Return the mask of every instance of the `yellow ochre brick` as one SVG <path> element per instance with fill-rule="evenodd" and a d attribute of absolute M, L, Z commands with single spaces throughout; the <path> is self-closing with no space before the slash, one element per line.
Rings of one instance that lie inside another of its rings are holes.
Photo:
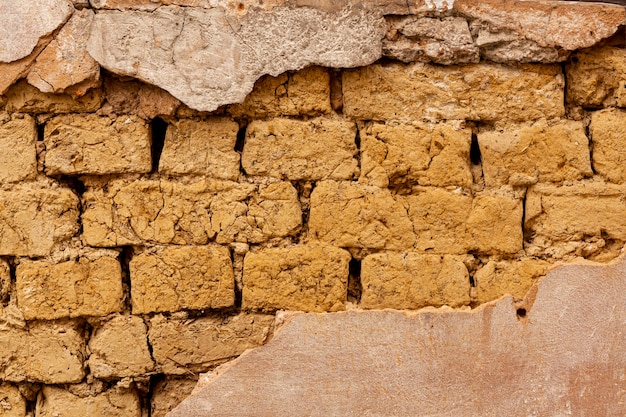
<path fill-rule="evenodd" d="M 36 152 L 37 128 L 34 119 L 27 115 L 23 115 L 11 118 L 0 113 L 0 142 L 3 147 L 0 153 L 0 184 L 11 183 L 34 179 L 37 174 L 37 159 Z"/>

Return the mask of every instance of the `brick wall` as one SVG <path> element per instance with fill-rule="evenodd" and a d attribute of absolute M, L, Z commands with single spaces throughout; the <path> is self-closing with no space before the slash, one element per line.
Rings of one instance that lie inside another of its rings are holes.
<path fill-rule="evenodd" d="M 163 90 L 103 71 L 100 85 L 79 98 L 66 94 L 43 93 L 22 80 L 12 85 L 2 98 L 0 113 L 0 308 L 0 402 L 9 416 L 83 415 L 162 416 L 192 390 L 198 375 L 270 339 L 277 309 L 328 312 L 350 309 L 418 309 L 426 306 L 472 308 L 510 293 L 520 300 L 553 264 L 583 258 L 604 262 L 617 258 L 626 240 L 626 151 L 622 145 L 625 128 L 626 49 L 614 43 L 572 53 L 564 64 L 530 64 L 463 61 L 458 55 L 446 66 L 425 62 L 382 61 L 352 69 L 329 69 L 317 66 L 261 78 L 243 103 L 224 106 L 212 113 L 193 111 Z"/>

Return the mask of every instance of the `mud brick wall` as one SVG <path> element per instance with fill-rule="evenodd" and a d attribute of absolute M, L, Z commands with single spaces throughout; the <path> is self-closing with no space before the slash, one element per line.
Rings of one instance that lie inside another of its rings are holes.
<path fill-rule="evenodd" d="M 554 265 L 584 259 L 608 263 L 619 255 L 626 240 L 626 53 L 620 22 L 611 29 L 608 15 L 623 8 L 594 5 L 598 9 L 571 9 L 604 13 L 587 19 L 596 29 L 584 41 L 570 45 L 572 32 L 557 33 L 552 45 L 541 45 L 537 27 L 529 25 L 514 30 L 461 2 L 454 10 L 399 11 L 392 1 L 378 18 L 385 34 L 378 41 L 383 57 L 366 64 L 306 65 L 260 77 L 246 98 L 210 111 L 187 96 L 135 79 L 85 55 L 90 22 L 108 9 L 131 17 L 148 7 L 149 2 L 77 1 L 60 11 L 67 23 L 40 38 L 31 56 L 1 63 L 0 136 L 0 416 L 162 416 L 191 392 L 199 375 L 271 339 L 276 311 L 334 312 L 349 309 L 415 309 L 446 306 L 467 310 L 509 294 L 521 302 L 530 288 Z M 506 10 L 505 21 L 534 13 L 522 7 Z M 77 56 L 85 65 L 68 70 L 59 67 Z M 552 2 L 547 10 L 566 13 Z M 0 9 L 17 6 L 0 1 Z M 241 3 L 245 10 L 261 6 Z"/>

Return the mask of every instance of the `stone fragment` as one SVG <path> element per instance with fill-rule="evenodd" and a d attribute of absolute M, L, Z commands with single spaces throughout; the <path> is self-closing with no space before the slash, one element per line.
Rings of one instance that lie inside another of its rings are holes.
<path fill-rule="evenodd" d="M 26 402 L 16 385 L 5 382 L 0 384 L 0 412 L 3 417 L 26 417 Z"/>
<path fill-rule="evenodd" d="M 153 389 L 150 401 L 151 417 L 165 417 L 167 413 L 173 409 L 182 401 L 189 396 L 196 385 L 197 381 L 194 380 L 168 376 L 157 382 Z"/>
<path fill-rule="evenodd" d="M 33 180 L 37 174 L 37 160 L 36 153 L 37 127 L 33 118 L 25 115 L 20 118 L 16 118 L 4 117 L 0 113 L 0 143 L 3 149 L 0 153 L 0 184 Z"/>
<path fill-rule="evenodd" d="M 0 377 L 3 381 L 19 382 L 29 381 L 50 384 L 73 383 L 81 381 L 84 376 L 83 361 L 85 348 L 81 328 L 77 322 L 32 322 L 25 328 L 15 328 L 3 324 L 0 328 Z"/>
<path fill-rule="evenodd" d="M 412 247 L 416 241 L 412 223 L 407 212 L 407 208 L 401 198 L 395 197 L 387 190 L 364 186 L 350 182 L 321 181 L 317 184 L 311 196 L 310 211 L 309 232 L 313 238 L 339 247 L 402 250 Z"/>
<path fill-rule="evenodd" d="M 501 63 L 552 63 L 565 61 L 570 55 L 571 51 L 563 49 L 559 47 L 545 47 L 532 40 L 521 37 L 515 31 L 496 29 L 494 32 L 487 24 L 486 28 L 479 23 L 472 27 L 473 32 L 477 32 L 475 44 L 480 48 L 480 54 L 483 59 Z"/>
<path fill-rule="evenodd" d="M 154 316 L 150 321 L 149 336 L 149 342 L 153 349 L 153 356 L 163 373 L 167 374 L 180 375 L 205 371 L 213 365 L 218 364 L 239 355 L 248 349 L 264 344 L 272 332 L 274 319 L 273 315 L 249 314 L 242 313 L 236 316 L 224 317 L 206 317 L 190 320 L 167 318 L 161 315 Z"/>
<path fill-rule="evenodd" d="M 544 250 L 553 250 L 558 242 L 576 242 L 592 238 L 596 240 L 601 239 L 601 246 L 611 240 L 626 241 L 626 225 L 623 220 L 626 215 L 625 187 L 601 182 L 586 182 L 558 186 L 546 184 L 537 184 L 529 189 L 526 199 L 525 222 L 524 229 L 531 238 L 529 243 L 534 246 L 538 246 Z"/>
<path fill-rule="evenodd" d="M 47 175 L 69 175 L 84 174 L 97 175 L 131 173 L 145 173 L 151 171 L 151 139 L 148 124 L 136 116 L 122 116 L 114 120 L 108 117 L 100 117 L 93 114 L 89 115 L 63 115 L 54 117 L 46 123 L 44 134 L 44 143 L 46 147 L 45 162 L 45 170 Z"/>
<path fill-rule="evenodd" d="M 48 255 L 56 244 L 67 240 L 76 234 L 79 229 L 78 218 L 79 214 L 78 205 L 79 201 L 75 194 L 69 189 L 61 187 L 47 187 L 42 184 L 23 184 L 6 191 L 0 191 L 0 255 L 40 257 Z"/>
<path fill-rule="evenodd" d="M 626 106 L 626 49 L 609 46 L 577 52 L 570 60 L 565 69 L 567 77 L 567 102 L 585 107 L 592 107 L 596 108 L 613 106 L 622 107 Z"/>
<path fill-rule="evenodd" d="M 549 121 L 543 119 L 532 123 L 514 126 L 510 125 L 502 129 L 481 131 L 477 137 L 481 152 L 485 184 L 490 188 L 508 184 L 515 186 L 526 186 L 539 182 L 551 182 L 574 181 L 594 175 L 591 168 L 589 144 L 582 122 L 565 120 Z"/>
<path fill-rule="evenodd" d="M 473 196 L 453 190 L 427 187 L 419 190 L 416 194 L 406 197 L 407 210 L 416 236 L 415 249 L 421 252 L 448 253 L 456 253 L 460 254 L 472 251 L 491 254 L 504 253 L 514 253 L 522 249 L 522 231 L 521 224 L 523 211 L 521 197 L 505 190 L 480 192 Z"/>
<path fill-rule="evenodd" d="M 470 289 L 469 274 L 462 258 L 458 256 L 421 254 L 413 252 L 397 253 L 379 253 L 367 256 L 362 260 L 361 273 L 362 295 L 360 303 L 360 307 L 368 309 L 382 309 L 386 308 L 401 309 L 417 309 L 428 306 L 437 306 L 448 305 L 454 307 L 468 305 L 470 301 L 469 294 Z"/>
<path fill-rule="evenodd" d="M 358 152 L 355 142 L 356 130 L 354 123 L 338 119 L 317 118 L 306 121 L 279 118 L 268 121 L 254 121 L 247 127 L 242 159 L 242 167 L 248 175 L 268 176 L 295 181 L 300 180 L 314 181 L 328 179 L 351 179 L 358 171 L 358 163 L 355 157 Z"/>
<path fill-rule="evenodd" d="M 623 377 L 626 363 L 622 348 L 626 342 L 626 309 L 622 308 L 626 289 L 626 262 L 618 265 L 571 265 L 552 271 L 536 287 L 536 298 L 526 300 L 525 314 L 507 297 L 472 310 L 459 311 L 426 309 L 418 312 L 394 311 L 352 311 L 322 314 L 290 313 L 280 315 L 281 325 L 270 342 L 213 371 L 204 388 L 183 402 L 170 413 L 170 417 L 290 415 L 296 416 L 359 415 L 428 417 L 491 415 L 544 415 L 617 416 L 622 414 L 626 388 Z"/>
<path fill-rule="evenodd" d="M 471 130 L 448 124 L 390 124 L 371 122 L 359 126 L 361 145 L 361 174 L 359 182 L 380 187 L 393 187 L 419 185 L 472 187 L 472 175 L 470 169 Z"/>
<path fill-rule="evenodd" d="M 615 5 L 599 4 L 578 2 L 572 3 L 554 1 L 540 2 L 511 2 L 507 0 L 486 0 L 478 2 L 474 0 L 456 0 L 450 5 L 458 13 L 472 21 L 480 22 L 482 26 L 491 28 L 497 31 L 509 31 L 515 33 L 519 39 L 527 39 L 537 43 L 540 47 L 565 49 L 571 51 L 591 47 L 601 40 L 609 37 L 615 33 L 626 17 L 626 10 L 622 7 Z"/>
<path fill-rule="evenodd" d="M 213 240 L 219 243 L 242 242 L 259 243 L 275 237 L 283 237 L 296 234 L 303 220 L 296 189 L 289 182 L 280 182 L 258 187 L 251 184 L 202 179 L 187 183 L 181 183 L 165 180 L 114 180 L 106 183 L 106 189 L 101 185 L 90 186 L 83 196 L 83 237 L 89 245 L 109 247 L 147 243 L 187 245 L 203 245 Z"/>
<path fill-rule="evenodd" d="M 104 316 L 121 310 L 123 297 L 121 266 L 115 255 L 98 257 L 91 259 L 87 257 L 59 263 L 55 263 L 45 260 L 22 260 L 16 269 L 16 288 L 18 305 L 26 320 L 40 319 L 49 320 L 65 317 L 96 316 Z"/>
<path fill-rule="evenodd" d="M 6 94 L 10 87 L 18 80 L 28 74 L 28 72 L 34 63 L 37 57 L 44 49 L 51 40 L 53 36 L 49 35 L 40 39 L 31 54 L 18 60 L 8 63 L 0 62 L 0 98 L 4 94 Z"/>
<path fill-rule="evenodd" d="M 103 101 L 104 97 L 102 89 L 92 89 L 83 96 L 76 99 L 69 95 L 65 94 L 51 94 L 43 93 L 25 81 L 20 81 L 6 92 L 7 99 L 6 110 L 10 112 L 39 113 L 86 113 L 93 112 L 99 109 Z"/>
<path fill-rule="evenodd" d="M 134 256 L 130 262 L 132 309 L 134 314 L 144 314 L 152 312 L 173 312 L 186 309 L 196 309 L 221 308 L 233 306 L 235 301 L 233 268 L 229 251 L 225 246 L 201 246 L 163 247 Z"/>
<path fill-rule="evenodd" d="M 365 120 L 395 120 L 408 122 L 423 119 L 446 120 L 452 119 L 491 120 L 509 120 L 518 121 L 560 117 L 564 115 L 564 82 L 560 67 L 555 65 L 522 65 L 514 67 L 486 63 L 462 66 L 437 66 L 421 63 L 410 64 L 389 63 L 373 65 L 343 72 L 344 115 Z"/>
<path fill-rule="evenodd" d="M 119 315 L 96 327 L 89 341 L 89 349 L 91 353 L 88 363 L 92 375 L 97 378 L 106 379 L 139 376 L 152 371 L 154 366 L 149 350 L 147 340 L 147 328 L 141 317 Z"/>
<path fill-rule="evenodd" d="M 100 67 L 86 51 L 86 45 L 94 15 L 93 11 L 89 9 L 77 10 L 54 38 L 38 56 L 27 77 L 29 83 L 45 93 L 60 93 L 65 91 L 76 97 L 84 95 L 90 88 L 100 86 Z"/>
<path fill-rule="evenodd" d="M 390 28 L 383 42 L 383 55 L 406 62 L 432 62 L 445 65 L 468 63 L 477 63 L 480 59 L 479 50 L 475 44 L 469 29 L 467 21 L 461 17 L 451 17 L 437 18 L 410 16 L 391 16 L 386 18 Z"/>
<path fill-rule="evenodd" d="M 33 52 L 40 38 L 50 34 L 69 18 L 74 10 L 71 2 L 63 0 L 32 0 L 25 3 L 19 0 L 1 0 L 0 5 L 0 62 L 9 63 L 28 56 Z"/>
<path fill-rule="evenodd" d="M 248 253 L 244 260 L 242 308 L 256 310 L 292 310 L 321 312 L 326 311 L 337 311 L 345 309 L 349 271 L 348 267 L 351 257 L 347 251 L 330 246 L 322 246 L 317 245 L 302 245 L 285 248 L 273 248 Z"/>
<path fill-rule="evenodd" d="M 381 41 L 385 31 L 383 19 L 363 11 L 353 13 L 348 11 L 329 13 L 312 8 L 277 7 L 270 13 L 252 9 L 246 14 L 237 16 L 221 8 L 173 7 L 163 6 L 151 12 L 103 10 L 96 14 L 87 48 L 91 56 L 105 68 L 117 74 L 131 76 L 163 88 L 194 110 L 213 111 L 221 105 L 242 102 L 253 87 L 255 81 L 266 73 L 275 76 L 289 70 L 297 70 L 313 64 L 336 67 L 349 67 L 369 64 L 381 56 Z M 205 41 L 197 42 L 200 32 Z"/>
<path fill-rule="evenodd" d="M 626 182 L 626 149 L 622 146 L 624 137 L 626 137 L 626 112 L 621 110 L 613 109 L 608 109 L 592 113 L 589 129 L 593 146 L 593 165 L 595 172 L 606 180 L 611 182 L 620 183 Z"/>
<path fill-rule="evenodd" d="M 330 113 L 330 77 L 327 69 L 315 66 L 311 66 L 296 72 L 287 72 L 274 77 L 268 75 L 262 77 L 255 83 L 254 88 L 246 97 L 242 103 L 229 106 L 227 111 L 235 117 L 262 118 L 284 116 L 316 116 Z"/>
<path fill-rule="evenodd" d="M 237 123 L 227 118 L 212 118 L 204 121 L 188 120 L 180 120 L 168 125 L 164 145 L 159 164 L 159 172 L 172 175 L 185 174 L 199 174 L 221 179 L 236 180 L 239 175 L 240 159 L 240 154 L 234 150 L 237 138 L 239 127 Z"/>
<path fill-rule="evenodd" d="M 122 80 L 112 77 L 106 77 L 104 80 L 104 88 L 106 92 L 106 97 L 107 103 L 111 106 L 110 111 L 114 114 L 133 114 L 146 119 L 152 119 L 157 116 L 164 116 L 173 115 L 182 103 L 166 91 L 158 87 L 140 82 L 136 80 Z"/>
<path fill-rule="evenodd" d="M 103 417 L 141 417 L 141 407 L 139 397 L 135 391 L 117 387 L 96 395 L 79 396 L 59 387 L 49 386 L 44 386 L 38 398 L 36 413 L 37 417 L 78 416 Z"/>
<path fill-rule="evenodd" d="M 531 258 L 524 258 L 524 259 L 508 261 L 489 261 L 481 268 L 475 272 L 474 277 L 475 288 L 472 289 L 472 301 L 476 303 L 483 303 L 498 299 L 505 295 L 510 295 L 517 299 L 524 298 L 532 286 L 538 282 L 541 277 L 545 276 L 551 264 L 543 260 Z"/>

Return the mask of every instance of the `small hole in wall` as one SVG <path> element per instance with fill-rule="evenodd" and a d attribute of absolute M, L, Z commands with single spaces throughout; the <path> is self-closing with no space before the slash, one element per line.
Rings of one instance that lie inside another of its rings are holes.
<path fill-rule="evenodd" d="M 575 64 L 579 62 L 579 59 L 576 57 L 572 57 L 571 60 L 574 64 L 575 62 Z"/>
<path fill-rule="evenodd" d="M 470 149 L 470 159 L 473 165 L 480 165 L 482 160 L 482 158 L 481 153 L 476 134 L 472 134 Z"/>
<path fill-rule="evenodd" d="M 152 172 L 157 172 L 158 170 L 160 158 L 163 150 L 166 134 L 168 124 L 162 119 L 157 117 L 152 120 L 150 126 L 151 135 L 152 141 L 152 147 L 151 151 L 152 157 Z"/>
<path fill-rule="evenodd" d="M 236 141 L 234 150 L 237 152 L 242 153 L 244 148 L 245 140 L 247 125 L 243 124 L 238 131 L 236 137 Z"/>
<path fill-rule="evenodd" d="M 44 140 L 45 127 L 45 123 L 40 123 L 42 124 L 37 124 L 37 141 L 43 142 Z"/>
<path fill-rule="evenodd" d="M 516 311 L 517 316 L 520 318 L 525 318 L 527 314 L 527 312 L 525 308 L 518 308 Z"/>
<path fill-rule="evenodd" d="M 351 259 L 349 263 L 348 291 L 347 298 L 348 301 L 356 304 L 360 302 L 362 292 L 361 275 L 361 261 L 357 259 Z"/>

